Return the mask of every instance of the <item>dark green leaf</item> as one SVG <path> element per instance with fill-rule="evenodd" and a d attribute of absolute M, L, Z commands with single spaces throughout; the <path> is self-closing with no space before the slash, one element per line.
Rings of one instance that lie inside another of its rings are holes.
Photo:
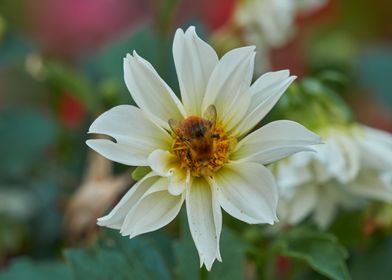
<path fill-rule="evenodd" d="M 227 228 L 223 228 L 221 236 L 220 244 L 222 260 L 222 263 L 216 261 L 213 266 L 211 271 L 208 276 L 208 279 L 212 280 L 216 280 L 225 279 L 229 280 L 244 279 L 245 252 L 246 246 L 241 239 L 232 231 Z"/>
<path fill-rule="evenodd" d="M 174 247 L 174 251 L 176 259 L 176 266 L 175 270 L 177 279 L 192 280 L 196 280 L 200 277 L 205 277 L 210 280 L 227 279 L 243 279 L 244 275 L 245 253 L 245 245 L 235 233 L 227 228 L 223 228 L 220 240 L 220 246 L 222 261 L 222 263 L 216 260 L 213 265 L 211 272 L 207 272 L 204 267 L 201 271 L 199 268 L 199 257 L 194 243 L 192 239 L 184 213 L 181 214 L 181 237 Z"/>
<path fill-rule="evenodd" d="M 301 229 L 296 229 L 288 233 L 282 244 L 282 254 L 296 259 L 304 261 L 315 270 L 321 274 L 335 280 L 351 279 L 346 266 L 345 260 L 348 256 L 347 252 L 344 247 L 339 244 L 336 238 L 332 235 L 324 233 Z"/>
<path fill-rule="evenodd" d="M 392 267 L 390 263 L 392 259 L 392 238 L 386 238 L 367 251 L 357 252 L 353 254 L 350 267 L 351 267 L 351 272 L 353 279 L 358 280 L 365 280 L 369 279 L 376 280 L 380 280 L 389 279 L 392 274 Z"/>
<path fill-rule="evenodd" d="M 186 217 L 185 211 L 181 211 L 180 217 L 181 221 L 181 236 L 178 242 L 174 243 L 174 253 L 176 261 L 175 274 L 176 272 L 177 279 L 190 280 L 198 280 L 200 276 L 199 261 L 199 257 L 192 239 L 189 229 Z"/>
<path fill-rule="evenodd" d="M 94 248 L 82 250 L 67 250 L 65 253 L 68 261 L 70 262 L 75 279 L 159 279 L 168 280 L 172 278 L 164 258 L 156 247 L 153 241 L 148 237 L 138 237 L 129 241 L 129 238 L 123 237 L 116 231 L 106 232 L 104 238 L 100 241 L 99 245 Z"/>

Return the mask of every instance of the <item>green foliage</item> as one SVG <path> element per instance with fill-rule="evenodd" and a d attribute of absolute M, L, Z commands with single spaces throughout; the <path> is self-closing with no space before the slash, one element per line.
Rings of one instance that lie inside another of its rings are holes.
<path fill-rule="evenodd" d="M 39 112 L 31 110 L 27 111 L 21 110 L 17 112 L 13 111 L 6 111 L 0 112 L 0 134 L 3 138 L 0 142 L 0 152 L 2 160 L 0 162 L 0 174 L 11 176 L 19 176 L 30 168 L 36 165 L 45 150 L 50 144 L 54 142 L 56 131 L 55 123 L 51 119 Z"/>
<path fill-rule="evenodd" d="M 35 48 L 32 42 L 13 33 L 8 33 L 2 34 L 0 29 L 0 69 L 13 66 L 19 64 L 23 63 L 27 55 L 35 49 Z M 3 24 L 3 28 L 5 28 L 5 24 L 4 21 L 0 23 L 0 25 Z"/>
<path fill-rule="evenodd" d="M 392 237 L 389 236 L 380 240 L 375 246 L 371 248 L 367 251 L 361 250 L 363 251 L 357 250 L 352 254 L 352 257 L 350 269 L 353 279 L 358 280 L 365 280 L 369 279 L 376 280 L 381 280 L 388 279 L 392 274 L 392 267 L 390 263 L 392 259 Z"/>
<path fill-rule="evenodd" d="M 308 128 L 316 131 L 320 128 L 333 125 L 348 125 L 355 119 L 350 109 L 337 92 L 343 91 L 345 82 L 344 77 L 337 72 L 328 71 L 322 73 L 317 77 L 305 78 L 300 81 L 295 83 L 290 86 L 285 95 L 284 94 L 276 107 L 272 112 L 272 119 L 288 119 L 296 121 L 304 125 Z"/>
<path fill-rule="evenodd" d="M 345 261 L 348 257 L 348 253 L 342 245 L 340 245 L 336 238 L 331 234 L 313 231 L 305 229 L 299 228 L 292 230 L 285 235 L 280 242 L 280 253 L 286 256 L 305 262 L 316 271 L 325 276 L 331 279 L 339 280 L 350 279 L 350 276 Z"/>
<path fill-rule="evenodd" d="M 93 113 L 97 111 L 99 97 L 94 92 L 91 84 L 89 80 L 83 75 L 74 69 L 56 61 L 52 61 L 45 64 L 44 68 L 46 81 L 51 88 L 59 93 L 64 93 L 66 92 L 74 96 L 78 99 Z"/>
<path fill-rule="evenodd" d="M 36 262 L 31 260 L 27 258 L 21 258 L 14 262 L 7 270 L 0 274 L 0 280 L 19 280 L 23 279 L 36 280 L 50 280 L 54 279 L 59 280 L 68 280 L 72 279 L 70 270 L 65 263 L 54 261 Z"/>
<path fill-rule="evenodd" d="M 104 235 L 101 241 L 93 248 L 81 250 L 79 249 L 72 249 L 65 252 L 66 257 L 71 266 L 74 277 L 74 279 L 166 279 L 170 279 L 170 273 L 168 268 L 165 264 L 164 258 L 154 245 L 150 237 L 142 237 L 132 240 L 121 236 L 118 232 L 112 231 L 107 231 Z"/>
<path fill-rule="evenodd" d="M 390 80 L 392 71 L 392 51 L 388 48 L 380 48 L 378 49 L 374 49 L 362 55 L 359 61 L 357 70 L 360 81 L 365 87 L 374 92 L 380 101 L 392 107 L 392 84 Z"/>
<path fill-rule="evenodd" d="M 241 238 L 232 231 L 227 228 L 223 228 L 220 241 L 220 247 L 221 251 L 222 263 L 215 261 L 212 268 L 211 272 L 207 272 L 204 267 L 201 271 L 199 268 L 199 258 L 186 221 L 183 214 L 181 221 L 181 237 L 179 241 L 174 244 L 174 250 L 177 264 L 175 270 L 177 278 L 175 279 L 193 280 L 202 279 L 216 280 L 221 279 L 233 280 L 238 279 L 243 279 L 244 275 L 245 253 L 246 247 Z"/>

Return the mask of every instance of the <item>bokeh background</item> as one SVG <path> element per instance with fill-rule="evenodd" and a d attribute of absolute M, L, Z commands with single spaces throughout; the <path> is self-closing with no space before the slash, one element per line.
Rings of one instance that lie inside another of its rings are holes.
<path fill-rule="evenodd" d="M 213 44 L 221 55 L 229 45 L 238 46 L 249 43 L 235 27 L 235 16 L 243 0 L 34 0 L 1 0 L 0 5 L 0 279 L 157 279 L 323 279 L 316 265 L 307 263 L 306 259 L 295 259 L 279 254 L 269 235 L 263 236 L 261 227 L 245 225 L 225 217 L 228 226 L 222 238 L 223 265 L 218 264 L 210 274 L 198 268 L 198 258 L 183 224 L 184 216 L 162 230 L 130 241 L 109 230 L 98 229 L 94 220 L 108 211 L 132 184 L 131 170 L 124 166 L 111 163 L 89 150 L 85 144 L 89 124 L 102 112 L 118 104 L 132 104 L 131 99 L 123 81 L 122 59 L 126 53 L 135 50 L 154 65 L 159 73 L 175 91 L 179 93 L 172 55 L 171 45 L 176 28 L 195 25 L 201 37 Z M 359 122 L 392 132 L 392 2 L 388 0 L 327 0 L 296 12 L 290 25 L 290 34 L 282 42 L 265 47 L 255 63 L 260 71 L 288 69 L 300 78 L 315 77 L 320 81 L 333 84 L 338 93 L 349 104 Z M 359 215 L 344 214 L 341 223 L 330 230 L 339 241 L 349 249 L 350 255 L 346 262 L 353 279 L 386 279 L 391 275 L 392 239 L 388 230 L 374 221 L 371 207 Z"/>

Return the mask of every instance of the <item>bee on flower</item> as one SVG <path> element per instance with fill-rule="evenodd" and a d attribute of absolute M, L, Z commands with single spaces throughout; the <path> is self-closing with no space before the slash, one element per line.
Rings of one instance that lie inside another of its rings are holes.
<path fill-rule="evenodd" d="M 255 46 L 233 49 L 219 59 L 214 49 L 198 37 L 193 26 L 185 31 L 178 29 L 173 41 L 173 55 L 181 93 L 181 101 L 160 77 L 151 64 L 134 52 L 124 58 L 124 75 L 126 84 L 137 106 L 120 105 L 102 114 L 90 127 L 89 132 L 108 136 L 112 138 L 87 140 L 87 145 L 108 159 L 130 166 L 148 166 L 152 170 L 130 189 L 108 215 L 98 219 L 98 225 L 120 230 L 122 235 L 132 237 L 159 229 L 172 221 L 185 203 L 190 231 L 200 257 L 200 263 L 210 270 L 215 259 L 221 261 L 219 242 L 222 225 L 222 209 L 235 218 L 251 224 L 272 224 L 277 221 L 278 190 L 272 173 L 264 166 L 294 153 L 310 150 L 310 146 L 320 142 L 320 137 L 294 121 L 283 120 L 270 123 L 258 129 L 253 129 L 272 108 L 295 78 L 287 70 L 267 73 L 263 75 L 252 84 L 255 54 Z"/>

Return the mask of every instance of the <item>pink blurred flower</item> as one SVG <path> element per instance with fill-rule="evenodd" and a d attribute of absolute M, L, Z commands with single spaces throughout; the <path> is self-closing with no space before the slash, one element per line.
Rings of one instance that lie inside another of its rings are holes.
<path fill-rule="evenodd" d="M 114 38 L 124 32 L 128 31 L 147 18 L 147 8 L 146 1 L 138 0 L 37 0 L 28 2 L 28 18 L 31 22 L 31 26 L 33 33 L 46 51 L 51 53 L 69 56 L 78 55 L 88 51 L 94 50 L 109 40 Z"/>

